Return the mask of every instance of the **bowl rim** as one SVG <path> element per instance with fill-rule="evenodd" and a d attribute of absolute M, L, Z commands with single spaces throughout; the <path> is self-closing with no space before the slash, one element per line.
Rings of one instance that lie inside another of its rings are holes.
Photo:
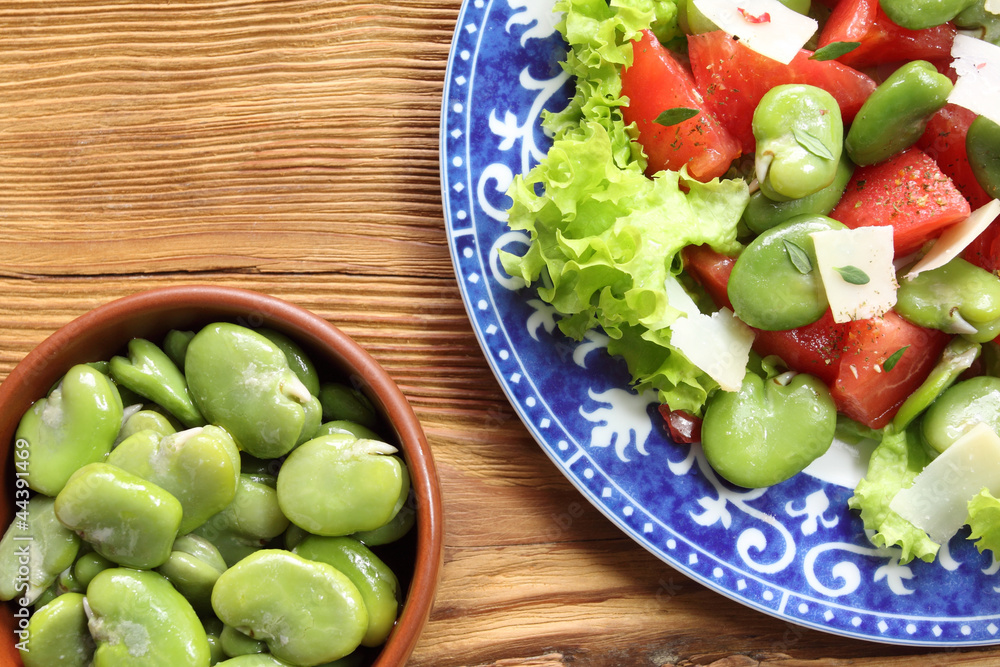
<path fill-rule="evenodd" d="M 109 349 L 121 348 L 129 339 L 120 336 L 137 328 L 165 334 L 171 327 L 161 322 L 135 325 L 143 312 L 152 317 L 166 313 L 185 313 L 176 317 L 206 321 L 244 316 L 254 322 L 281 330 L 309 348 L 322 348 L 330 361 L 350 369 L 352 383 L 382 408 L 401 446 L 410 469 L 411 485 L 416 497 L 417 541 L 413 575 L 398 622 L 372 665 L 386 667 L 404 664 L 414 648 L 430 614 L 443 564 L 443 513 L 440 486 L 431 448 L 413 408 L 391 376 L 367 351 L 330 321 L 286 300 L 265 293 L 227 286 L 195 284 L 148 289 L 109 301 L 67 322 L 30 351 L 0 384 L 0 411 L 0 460 L 5 468 L 10 464 L 10 446 L 20 418 L 36 398 L 19 391 L 26 383 L 54 384 L 72 363 L 82 361 L 89 338 L 82 336 L 96 326 L 112 330 L 105 345 Z M 6 526 L 10 517 L 0 517 Z M 2 605 L 9 616 L 9 604 Z M 408 455 L 411 447 L 418 456 Z M 1 625 L 13 621 L 8 617 Z"/>

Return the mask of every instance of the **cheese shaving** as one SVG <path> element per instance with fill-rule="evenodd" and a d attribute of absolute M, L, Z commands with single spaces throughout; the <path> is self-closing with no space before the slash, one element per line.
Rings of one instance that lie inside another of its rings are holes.
<path fill-rule="evenodd" d="M 948 102 L 964 107 L 995 122 L 1000 124 L 1000 47 L 977 38 L 962 34 L 957 34 L 952 47 L 953 66 L 958 76 L 957 80 L 948 98 Z"/>
<path fill-rule="evenodd" d="M 695 7 L 722 30 L 736 37 L 749 48 L 761 54 L 788 65 L 819 27 L 817 21 L 790 9 L 777 0 L 694 0 Z"/>
<path fill-rule="evenodd" d="M 932 270 L 941 267 L 962 253 L 968 245 L 982 233 L 1000 213 L 1000 200 L 994 199 L 975 211 L 966 219 L 948 228 L 934 243 L 928 253 L 909 270 L 905 277 L 909 280 L 924 271 Z"/>

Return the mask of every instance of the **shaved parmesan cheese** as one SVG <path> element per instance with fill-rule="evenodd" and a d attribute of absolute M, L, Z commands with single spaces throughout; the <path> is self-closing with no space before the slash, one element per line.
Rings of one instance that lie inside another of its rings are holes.
<path fill-rule="evenodd" d="M 675 276 L 670 275 L 665 280 L 665 291 L 669 305 L 690 317 L 701 313 L 694 301 Z"/>
<path fill-rule="evenodd" d="M 893 264 L 893 237 L 892 228 L 888 226 L 870 226 L 853 229 L 840 229 L 812 233 L 818 269 L 835 321 L 839 323 L 881 316 L 895 305 L 897 288 Z M 849 281 L 855 271 L 868 280 L 863 284 L 855 284 Z"/>
<path fill-rule="evenodd" d="M 930 463 L 918 474 L 909 488 L 898 491 L 888 507 L 912 524 L 925 531 L 932 540 L 943 545 L 964 525 L 968 516 L 968 502 L 984 488 L 994 495 L 1000 495 L 1000 438 L 986 423 L 978 423 Z"/>
<path fill-rule="evenodd" d="M 817 21 L 790 9 L 777 0 L 694 0 L 695 7 L 721 29 L 737 38 L 750 49 L 787 65 L 818 29 Z"/>
<path fill-rule="evenodd" d="M 995 122 L 1000 124 L 1000 47 L 974 37 L 958 34 L 955 38 L 951 52 L 954 67 L 958 78 L 948 98 L 948 102 L 962 106 Z"/>
<path fill-rule="evenodd" d="M 985 0 L 984 7 L 986 11 L 996 15 L 1000 15 L 1000 0 Z"/>
<path fill-rule="evenodd" d="M 750 328 L 736 317 L 730 309 L 723 308 L 712 315 L 697 314 L 678 318 L 671 326 L 671 345 L 681 352 L 687 359 L 717 382 L 724 391 L 738 391 L 741 387 L 755 334 Z"/>
<path fill-rule="evenodd" d="M 913 278 L 923 271 L 933 270 L 942 266 L 961 254 L 967 246 L 983 232 L 1000 213 L 1000 200 L 994 199 L 975 211 L 966 219 L 950 227 L 936 240 L 928 253 L 907 272 L 906 278 Z"/>

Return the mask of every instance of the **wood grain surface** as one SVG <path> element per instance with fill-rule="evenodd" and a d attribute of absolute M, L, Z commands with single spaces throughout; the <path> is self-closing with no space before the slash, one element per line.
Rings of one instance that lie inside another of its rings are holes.
<path fill-rule="evenodd" d="M 0 378 L 34 346 L 68 320 L 111 299 L 161 285 L 212 283 L 261 290 L 311 309 L 350 333 L 384 365 L 413 403 L 435 452 L 446 508 L 446 560 L 434 611 L 409 664 L 414 667 L 499 666 L 677 666 L 1000 665 L 1000 649 L 932 650 L 854 641 L 795 626 L 744 607 L 686 578 L 625 537 L 563 478 L 521 425 L 486 365 L 461 303 L 446 244 L 439 185 L 438 128 L 446 58 L 461 0 L 348 1 L 344 0 L 62 0 L 52 3 L 0 0 Z"/>

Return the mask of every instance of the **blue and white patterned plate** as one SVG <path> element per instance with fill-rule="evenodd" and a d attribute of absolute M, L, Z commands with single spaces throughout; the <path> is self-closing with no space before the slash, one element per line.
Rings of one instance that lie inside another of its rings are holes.
<path fill-rule="evenodd" d="M 938 562 L 900 564 L 896 549 L 876 549 L 867 541 L 860 520 L 847 509 L 847 501 L 864 465 L 854 450 L 837 447 L 807 471 L 778 486 L 755 490 L 736 489 L 718 479 L 706 463 L 698 446 L 673 444 L 661 426 L 654 397 L 631 392 L 624 364 L 605 353 L 606 339 L 594 331 L 581 343 L 563 337 L 555 327 L 555 313 L 530 289 L 505 274 L 497 263 L 497 249 L 522 250 L 527 237 L 506 227 L 507 190 L 515 174 L 525 172 L 543 156 L 550 142 L 538 126 L 542 108 L 561 109 L 571 91 L 571 83 L 558 65 L 566 49 L 554 26 L 551 0 L 466 0 L 456 26 L 444 92 L 441 128 L 442 189 L 449 243 L 456 274 L 476 335 L 495 374 L 521 419 L 551 459 L 590 501 L 639 544 L 691 578 L 750 607 L 797 624 L 846 636 L 898 644 L 957 646 L 991 644 L 1000 641 L 1000 563 L 980 554 L 961 534 L 942 549 Z"/>

